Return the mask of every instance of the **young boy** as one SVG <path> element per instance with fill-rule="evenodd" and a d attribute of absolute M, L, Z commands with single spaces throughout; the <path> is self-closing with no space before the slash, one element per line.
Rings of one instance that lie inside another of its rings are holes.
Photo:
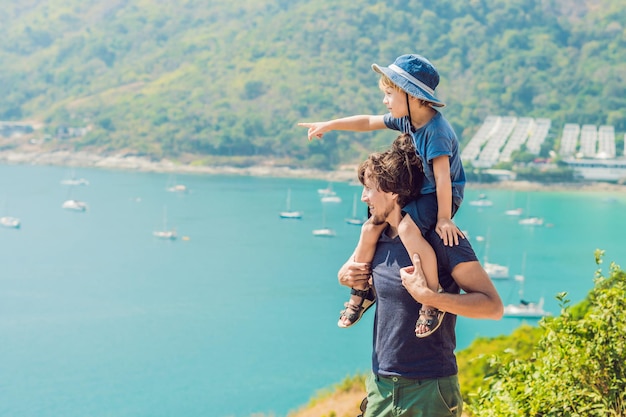
<path fill-rule="evenodd" d="M 384 94 L 383 103 L 390 112 L 383 115 L 360 115 L 320 122 L 298 124 L 308 128 L 308 138 L 322 138 L 323 134 L 332 130 L 369 131 L 387 128 L 411 135 L 417 155 L 421 158 L 425 178 L 420 198 L 404 206 L 405 216 L 397 229 L 408 254 L 419 253 L 423 266 L 428 266 L 424 271 L 429 289 L 436 291 L 438 284 L 436 258 L 432 246 L 440 248 L 440 242 L 428 243 L 423 236 L 432 238 L 433 234 L 428 232 L 433 229 L 446 246 L 458 245 L 460 238 L 465 238 L 452 220 L 462 201 L 465 182 L 465 176 L 460 157 L 459 142 L 453 129 L 437 108 L 445 106 L 434 94 L 439 81 L 439 74 L 427 59 L 417 54 L 400 55 L 388 68 L 373 64 L 372 69 L 381 75 L 379 86 Z M 351 290 L 352 295 L 338 322 L 339 327 L 348 327 L 355 324 L 376 299 L 368 285 Z M 357 262 L 371 262 L 376 242 L 384 226 L 372 224 L 368 221 L 364 224 L 353 260 Z M 417 337 L 425 337 L 433 333 L 439 326 L 445 313 L 423 305 L 415 330 Z"/>

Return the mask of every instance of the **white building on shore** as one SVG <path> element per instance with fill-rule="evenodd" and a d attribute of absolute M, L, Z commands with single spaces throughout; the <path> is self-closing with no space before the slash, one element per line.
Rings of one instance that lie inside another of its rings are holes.
<path fill-rule="evenodd" d="M 604 125 L 599 126 L 588 124 L 583 125 L 568 123 L 564 125 L 559 143 L 558 153 L 564 163 L 574 171 L 574 177 L 579 180 L 626 183 L 626 156 L 623 150 L 617 154 L 614 126 Z M 488 116 L 474 136 L 465 146 L 461 154 L 462 160 L 486 171 L 498 163 L 511 161 L 511 153 L 525 146 L 526 151 L 538 155 L 551 127 L 550 119 L 541 119 L 493 116 Z M 491 171 L 497 178 L 504 179 L 509 173 Z M 626 147 L 626 134 L 624 142 Z"/>
<path fill-rule="evenodd" d="M 603 181 L 621 183 L 626 183 L 626 158 L 616 159 L 584 158 L 579 159 L 571 158 L 562 160 L 566 165 L 574 170 L 574 175 L 576 179 L 591 181 Z"/>
<path fill-rule="evenodd" d="M 626 156 L 618 157 L 615 142 L 615 132 L 613 126 L 603 125 L 598 128 L 593 125 L 583 125 L 582 129 L 578 124 L 566 124 L 563 130 L 560 153 L 565 164 L 574 170 L 575 178 L 582 180 L 626 183 Z"/>

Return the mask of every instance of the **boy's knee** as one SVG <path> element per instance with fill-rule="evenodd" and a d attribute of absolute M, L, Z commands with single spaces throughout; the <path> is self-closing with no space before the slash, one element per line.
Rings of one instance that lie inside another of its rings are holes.
<path fill-rule="evenodd" d="M 400 236 L 407 236 L 414 233 L 422 234 L 420 230 L 411 217 L 406 213 L 403 218 L 400 222 L 398 226 L 398 232 Z"/>
<path fill-rule="evenodd" d="M 386 225 L 374 225 L 367 221 L 361 228 L 361 241 L 365 243 L 370 244 L 375 246 Z"/>

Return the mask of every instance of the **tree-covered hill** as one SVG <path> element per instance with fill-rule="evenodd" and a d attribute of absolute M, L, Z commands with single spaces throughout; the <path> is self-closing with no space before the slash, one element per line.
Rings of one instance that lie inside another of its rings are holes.
<path fill-rule="evenodd" d="M 78 148 L 94 148 L 101 152 L 123 150 L 158 157 L 166 156 L 204 163 L 234 156 L 327 168 L 341 162 L 353 162 L 392 139 L 391 133 L 361 134 L 335 132 L 311 144 L 296 123 L 359 113 L 381 113 L 385 110 L 371 63 L 388 64 L 399 54 L 417 52 L 431 59 L 443 77 L 437 93 L 448 105 L 443 112 L 466 142 L 488 114 L 551 118 L 557 130 L 566 122 L 614 125 L 619 137 L 626 129 L 626 12 L 620 0 L 440 0 L 436 2 L 409 0 L 304 1 L 300 0 L 181 0 L 7 0 L 0 16 L 0 120 L 35 120 L 45 123 L 51 146 L 69 143 Z M 68 127 L 91 127 L 87 134 L 59 140 L 56 134 Z"/>

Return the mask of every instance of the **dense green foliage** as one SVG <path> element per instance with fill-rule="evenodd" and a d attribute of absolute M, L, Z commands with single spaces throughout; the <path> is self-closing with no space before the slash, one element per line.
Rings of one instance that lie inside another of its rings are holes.
<path fill-rule="evenodd" d="M 298 121 L 318 120 L 359 113 L 382 113 L 384 109 L 371 63 L 388 64 L 401 53 L 418 52 L 432 60 L 443 77 L 437 93 L 448 105 L 443 112 L 466 142 L 488 114 L 552 118 L 551 142 L 558 141 L 558 133 L 565 122 L 615 125 L 618 135 L 626 130 L 626 10 L 620 0 L 441 0 L 434 2 L 407 0 L 338 2 L 330 0 L 305 1 L 301 0 L 179 1 L 151 0 L 5 0 L 0 18 L 0 120 L 35 120 L 46 122 L 49 134 L 61 126 L 91 126 L 88 135 L 63 140 L 78 148 L 124 151 L 159 157 L 165 156 L 204 163 L 235 155 L 255 160 L 271 158 L 279 163 L 331 167 L 340 162 L 353 162 L 391 140 L 389 133 L 359 134 L 337 132 L 309 145 L 304 129 L 295 126 Z"/>
<path fill-rule="evenodd" d="M 524 324 L 509 335 L 504 335 L 492 338 L 476 338 L 470 346 L 457 353 L 457 360 L 459 371 L 459 377 L 462 394 L 465 402 L 469 401 L 471 394 L 487 388 L 491 377 L 497 375 L 499 367 L 494 362 L 494 356 L 510 356 L 513 352 L 518 360 L 526 360 L 530 358 L 543 332 L 541 328 Z"/>
<path fill-rule="evenodd" d="M 584 302 L 574 308 L 569 308 L 565 293 L 558 296 L 563 308 L 559 317 L 541 320 L 541 336 L 537 344 L 531 340 L 537 336 L 536 332 L 518 331 L 509 338 L 506 349 L 498 342 L 484 354 L 499 351 L 487 360 L 482 356 L 477 360 L 479 367 L 465 372 L 467 383 L 474 393 L 470 397 L 470 411 L 478 416 L 626 416 L 626 314 L 626 273 L 612 262 L 607 278 L 598 270 L 594 287 Z M 521 338 L 530 339 L 523 343 Z M 601 253 L 595 257 L 601 260 Z M 486 379 L 480 377 L 481 371 Z"/>

